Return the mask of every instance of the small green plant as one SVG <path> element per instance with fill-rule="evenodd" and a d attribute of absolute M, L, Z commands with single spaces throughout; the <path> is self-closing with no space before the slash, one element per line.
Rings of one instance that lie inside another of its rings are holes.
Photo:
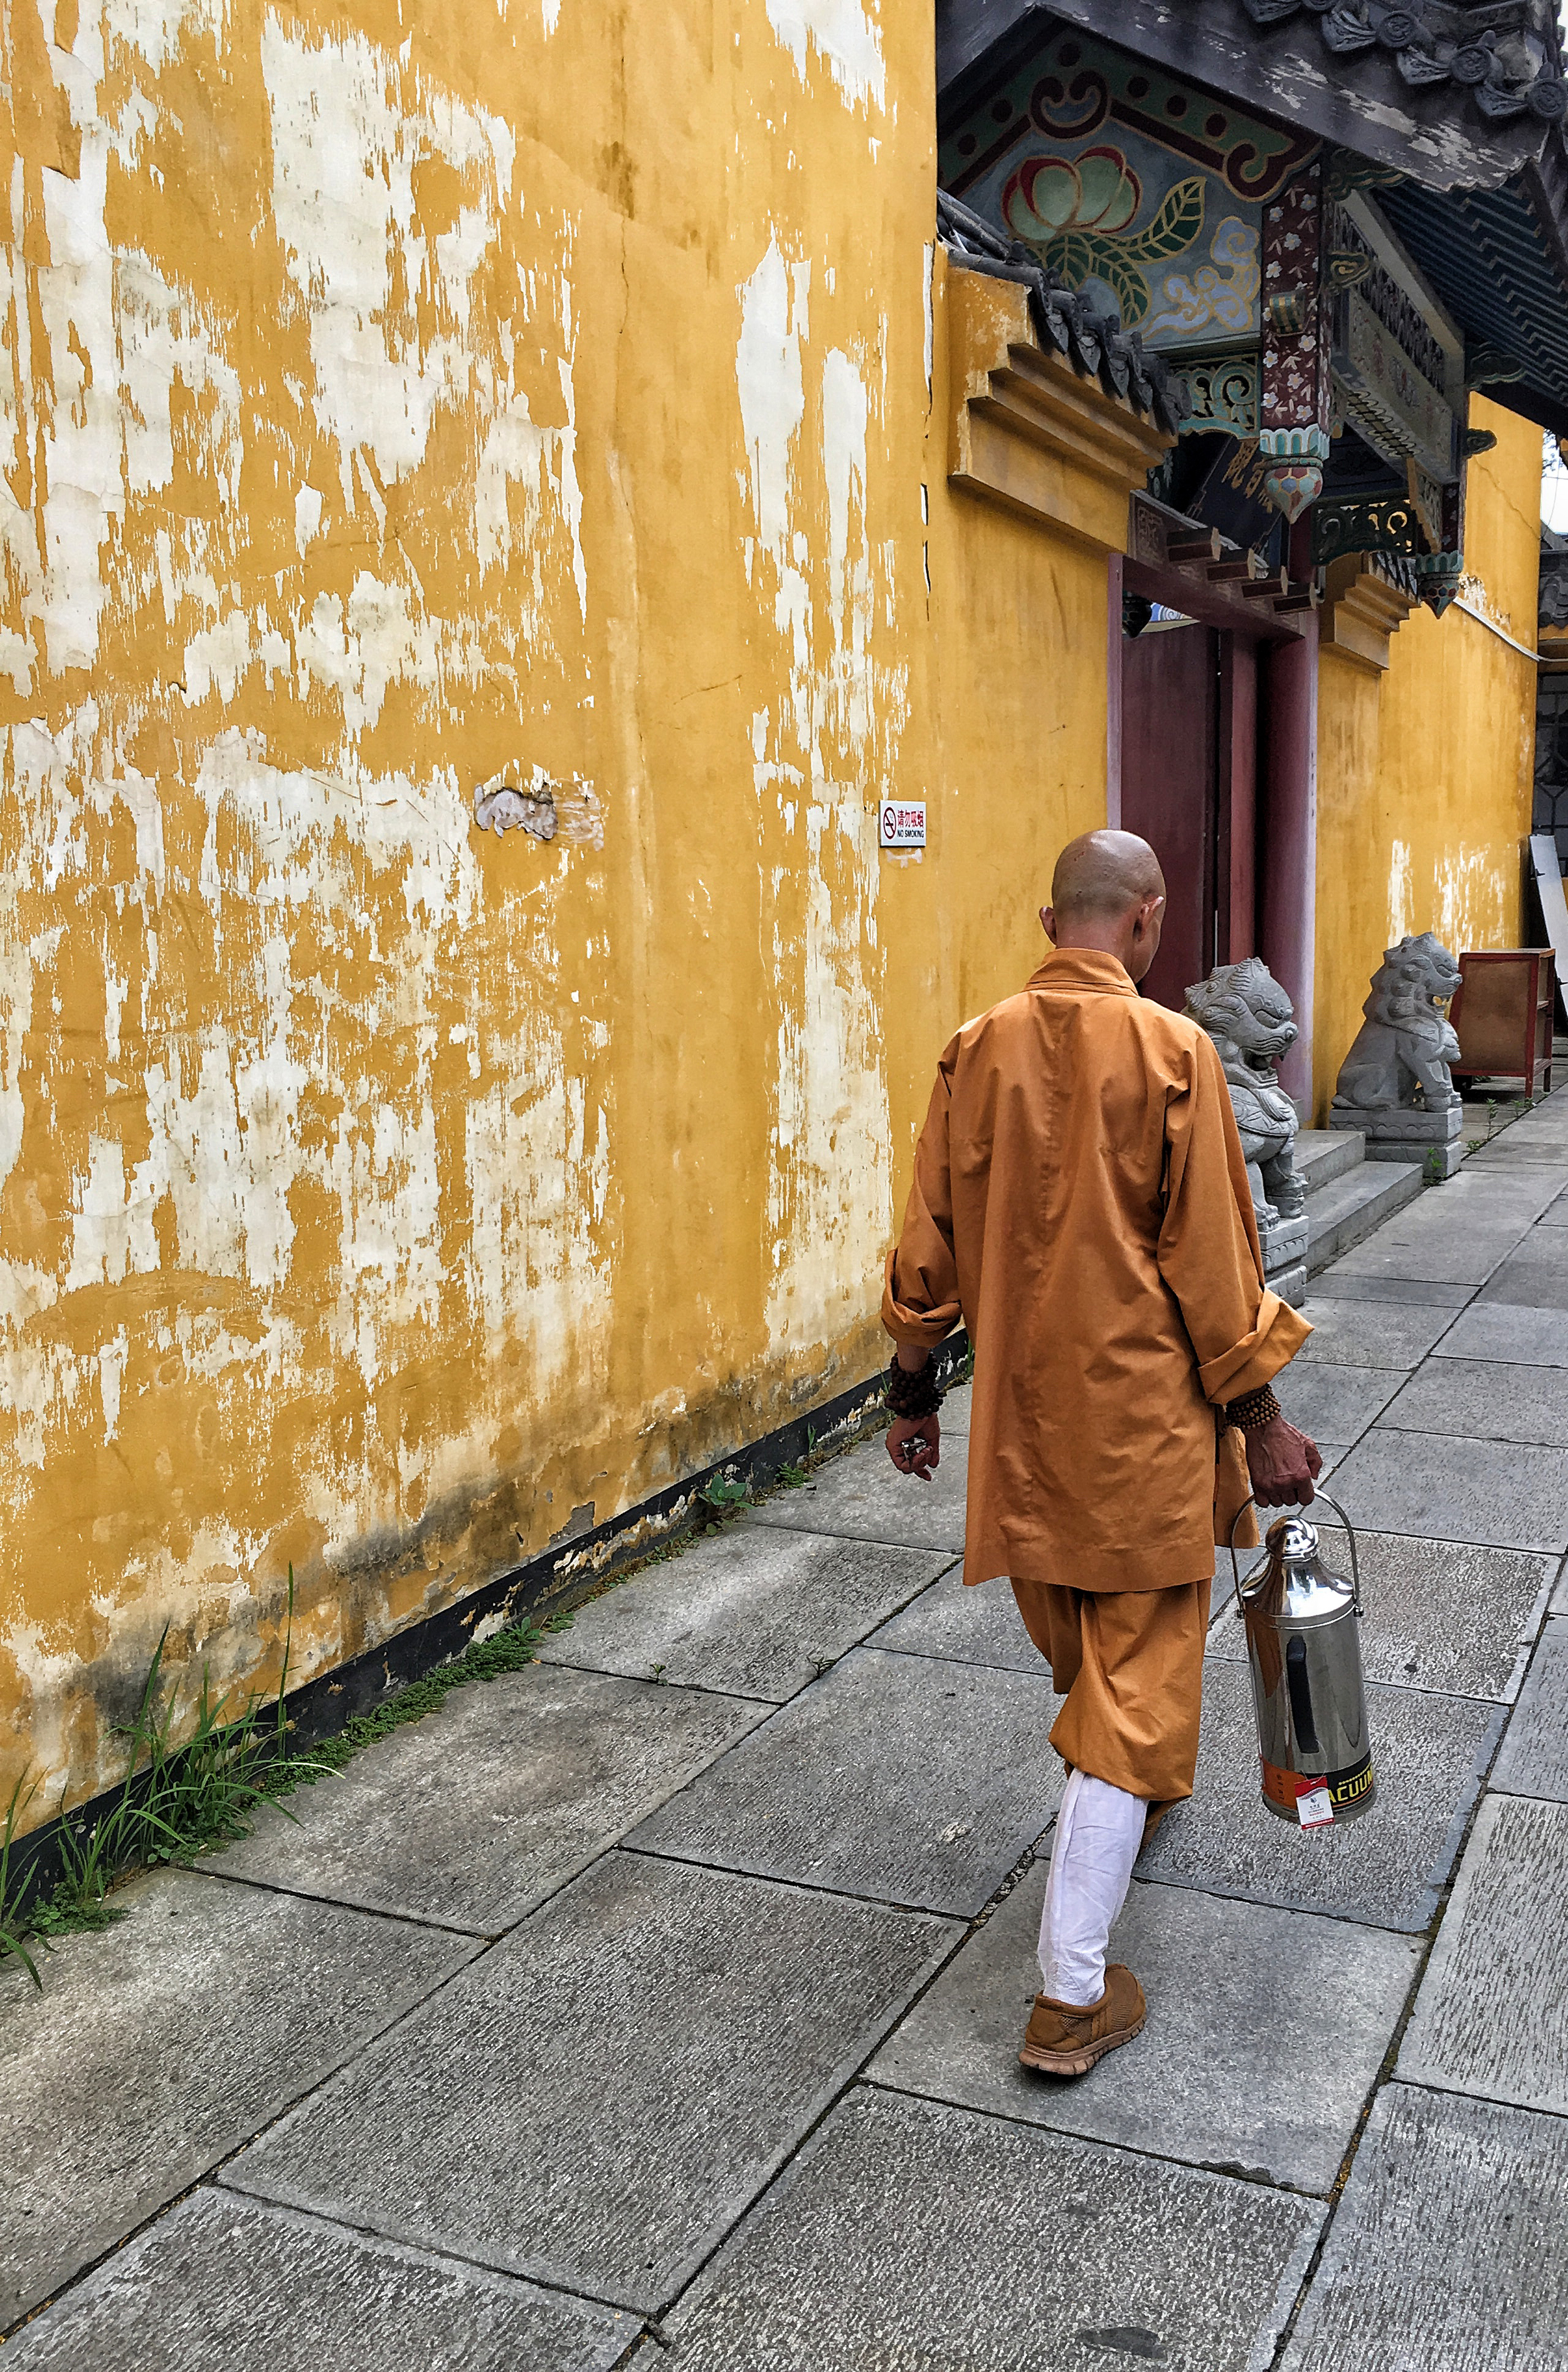
<path fill-rule="evenodd" d="M 706 1519 L 698 1528 L 704 1532 L 711 1532 L 736 1516 L 749 1497 L 749 1486 L 746 1482 L 719 1475 L 712 1478 L 703 1488 L 699 1495 Z"/>
<path fill-rule="evenodd" d="M 1425 1184 L 1435 1185 L 1445 1181 L 1446 1169 L 1442 1156 L 1434 1148 L 1425 1155 L 1423 1167 Z"/>
<path fill-rule="evenodd" d="M 668 1667 L 664 1662 L 657 1662 L 650 1665 L 649 1669 L 651 1680 L 656 1684 L 663 1682 Z"/>
<path fill-rule="evenodd" d="M 780 1466 L 777 1480 L 787 1488 L 798 1488 L 809 1479 L 809 1469 L 803 1463 L 790 1463 Z"/>

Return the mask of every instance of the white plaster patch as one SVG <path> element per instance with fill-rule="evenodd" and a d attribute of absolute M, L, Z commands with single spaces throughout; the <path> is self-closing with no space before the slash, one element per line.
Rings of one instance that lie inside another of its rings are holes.
<path fill-rule="evenodd" d="M 880 27 L 862 0 L 766 0 L 768 20 L 777 41 L 789 53 L 803 85 L 807 81 L 807 48 L 814 49 L 826 64 L 845 102 L 881 110 L 885 107 L 886 81 Z"/>
<path fill-rule="evenodd" d="M 775 989 L 775 1122 L 768 1187 L 772 1273 L 767 1319 L 775 1347 L 797 1355 L 841 1340 L 853 1324 L 887 1224 L 890 1190 L 886 1087 L 868 968 L 874 959 L 877 735 L 900 730 L 905 704 L 901 670 L 878 673 L 873 661 L 874 564 L 865 524 L 871 396 L 861 362 L 842 346 L 828 349 L 816 378 L 817 450 L 807 445 L 807 267 L 787 265 L 775 239 L 741 289 L 737 377 L 754 535 L 747 552 L 754 571 L 772 573 L 774 626 L 786 645 L 790 687 L 776 711 L 759 709 L 751 719 L 751 763 L 765 842 L 801 853 L 764 872 L 764 911 Z"/>
<path fill-rule="evenodd" d="M 1388 889 L 1388 945 L 1396 944 L 1411 931 L 1413 907 L 1413 880 L 1411 846 L 1407 842 L 1397 839 L 1392 843 Z"/>

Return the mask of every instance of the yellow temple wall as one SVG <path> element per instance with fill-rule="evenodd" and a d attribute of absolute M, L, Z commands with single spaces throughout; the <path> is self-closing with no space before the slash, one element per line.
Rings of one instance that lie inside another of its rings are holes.
<path fill-rule="evenodd" d="M 1441 620 L 1418 606 L 1390 639 L 1388 672 L 1377 674 L 1326 647 L 1319 675 L 1318 869 L 1314 1062 L 1318 1124 L 1323 1124 L 1338 1071 L 1361 1023 L 1361 1007 L 1383 950 L 1406 934 L 1432 930 L 1453 951 L 1519 945 L 1533 769 L 1536 618 L 1539 540 L 1540 431 L 1480 397 L 1471 401 L 1471 424 L 1494 431 L 1498 445 L 1469 465 L 1464 592 Z"/>
<path fill-rule="evenodd" d="M 935 753 L 922 478 L 930 413 L 933 61 L 929 12 L 739 0 L 669 11 L 525 0 L 505 10 L 151 0 L 135 11 L 16 0 L 4 81 L 10 97 L 0 676 L 6 798 L 0 983 L 0 1804 L 24 1771 L 41 1782 L 27 1823 L 117 1774 L 123 1721 L 161 1632 L 187 1688 L 205 1658 L 219 1687 L 275 1680 L 291 1562 L 295 1679 L 333 1664 L 862 1376 L 878 1356 L 874 1282 L 891 1224 L 895 1148 L 946 1030 L 1020 969 L 1027 932 L 992 945 L 1007 860 L 986 838 L 1029 780 Z M 933 795 L 933 849 L 923 863 L 885 868 L 876 841 L 881 792 Z M 552 784 L 555 838 L 476 827 L 478 787 Z"/>

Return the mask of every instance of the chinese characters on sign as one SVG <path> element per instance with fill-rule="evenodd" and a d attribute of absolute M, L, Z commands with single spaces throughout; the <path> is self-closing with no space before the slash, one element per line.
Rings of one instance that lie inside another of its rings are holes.
<path fill-rule="evenodd" d="M 881 803 L 879 812 L 879 845 L 885 849 L 923 849 L 926 843 L 925 820 L 926 808 L 924 801 L 899 801 L 889 799 Z"/>

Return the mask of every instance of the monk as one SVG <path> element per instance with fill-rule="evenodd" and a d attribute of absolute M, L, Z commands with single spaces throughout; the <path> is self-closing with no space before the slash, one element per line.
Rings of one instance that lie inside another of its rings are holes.
<path fill-rule="evenodd" d="M 940 1456 L 939 1397 L 927 1372 L 932 1350 L 962 1321 L 974 1349 L 964 1580 L 1009 1576 L 1024 1622 L 1066 1700 L 1050 1735 L 1070 1773 L 1058 1816 L 1039 1949 L 1042 1981 L 1019 2057 L 1048 2075 L 1075 2076 L 1142 2029 L 1147 2007 L 1137 1977 L 1105 1956 L 1139 1850 L 1165 1808 L 1192 1793 L 1214 1551 L 1251 1492 L 1264 1506 L 1310 1501 L 1321 1461 L 1315 1444 L 1284 1419 L 1271 1386 L 1311 1330 L 1267 1288 L 1245 1161 L 1217 1051 L 1195 1023 L 1137 994 L 1159 945 L 1166 887 L 1154 851 L 1134 834 L 1101 830 L 1063 851 L 1041 921 L 1054 948 L 1023 990 L 961 1028 L 941 1056 L 900 1238 L 887 1262 L 882 1320 L 897 1346 L 889 1377 L 889 1452 L 900 1472 L 927 1481 Z"/>

